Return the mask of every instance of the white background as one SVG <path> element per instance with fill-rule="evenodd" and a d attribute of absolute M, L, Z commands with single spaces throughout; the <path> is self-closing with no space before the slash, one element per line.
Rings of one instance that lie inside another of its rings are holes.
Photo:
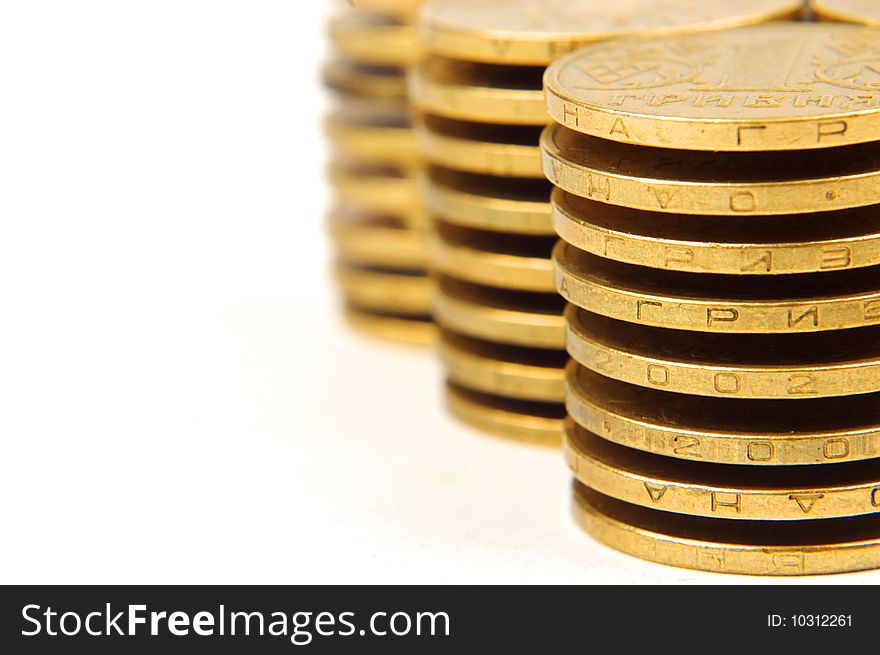
<path fill-rule="evenodd" d="M 699 574 L 641 562 L 596 545 L 569 520 L 568 474 L 558 452 L 513 445 L 479 435 L 450 421 L 442 406 L 440 370 L 430 353 L 378 345 L 347 331 L 338 318 L 323 227 L 327 191 L 322 179 L 324 147 L 319 120 L 324 96 L 316 79 L 324 51 L 321 2 L 308 0 L 11 0 L 0 3 L 0 429 L 3 447 L 0 459 L 0 583 L 151 583 L 754 582 L 746 578 Z M 876 574 L 818 579 L 818 583 L 879 581 Z"/>

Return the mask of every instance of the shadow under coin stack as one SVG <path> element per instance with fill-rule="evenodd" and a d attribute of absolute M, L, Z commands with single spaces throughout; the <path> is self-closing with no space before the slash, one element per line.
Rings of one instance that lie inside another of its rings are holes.
<path fill-rule="evenodd" d="M 430 316 L 430 281 L 427 275 L 427 253 L 421 226 L 423 214 L 418 196 L 416 173 L 419 158 L 411 126 L 406 93 L 405 68 L 415 63 L 419 46 L 412 20 L 417 3 L 412 0 L 363 0 L 331 19 L 329 33 L 336 57 L 324 68 L 325 83 L 336 92 L 336 103 L 326 119 L 326 129 L 335 154 L 328 173 L 337 200 L 329 215 L 329 228 L 337 250 L 336 277 L 345 299 L 347 317 L 353 326 L 373 335 L 397 341 L 427 343 L 433 339 L 434 329 Z"/>
<path fill-rule="evenodd" d="M 539 146 L 540 131 L 549 122 L 540 85 L 545 67 L 557 57 L 584 44 L 624 34 L 709 29 L 791 15 L 802 5 L 796 0 L 720 0 L 712 3 L 690 0 L 625 0 L 611 4 L 601 0 L 428 0 L 420 12 L 419 29 L 426 58 L 410 74 L 410 97 L 420 114 L 416 129 L 418 145 L 429 166 L 422 191 L 431 219 L 429 245 L 432 268 L 437 276 L 434 315 L 441 328 L 441 351 L 447 374 L 447 401 L 454 415 L 481 430 L 527 442 L 558 446 L 562 433 L 564 413 L 564 304 L 554 287 L 550 254 L 555 240 L 549 205 L 550 186 L 543 177 Z"/>
<path fill-rule="evenodd" d="M 880 404 L 880 204 L 880 147 L 880 31 L 835 24 L 779 23 L 721 33 L 595 46 L 561 59 L 548 70 L 545 80 L 549 112 L 557 122 L 542 137 L 545 171 L 554 184 L 554 221 L 562 240 L 554 252 L 557 286 L 567 301 L 567 348 L 573 359 L 567 370 L 566 456 L 574 475 L 574 512 L 580 524 L 599 541 L 642 558 L 690 568 L 733 573 L 787 575 L 840 572 L 880 566 Z"/>

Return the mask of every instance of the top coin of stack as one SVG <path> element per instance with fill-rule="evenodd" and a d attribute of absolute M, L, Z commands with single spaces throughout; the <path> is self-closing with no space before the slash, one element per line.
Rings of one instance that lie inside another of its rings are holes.
<path fill-rule="evenodd" d="M 855 570 L 880 567 L 880 204 L 880 31 L 835 24 L 778 23 L 715 34 L 620 42 L 588 48 L 558 60 L 544 76 L 548 109 L 557 122 L 542 135 L 545 173 L 556 186 L 553 197 L 554 222 L 563 239 L 554 252 L 557 287 L 567 300 L 567 348 L 573 359 L 567 370 L 567 454 L 575 479 L 575 512 L 582 525 L 600 540 L 635 555 L 670 564 L 722 572 L 787 575 Z"/>
<path fill-rule="evenodd" d="M 419 158 L 410 124 L 409 109 L 405 93 L 405 68 L 414 64 L 418 57 L 418 42 L 412 22 L 417 3 L 412 0 L 360 0 L 330 20 L 329 33 L 336 57 L 325 67 L 325 81 L 337 94 L 337 107 L 327 116 L 326 129 L 335 153 L 329 173 L 337 198 L 328 220 L 337 251 L 336 275 L 346 301 L 348 317 L 354 326 L 382 337 L 420 343 L 432 339 L 433 326 L 430 320 L 430 284 L 426 273 L 427 255 L 420 228 L 421 213 L 415 178 Z"/>
<path fill-rule="evenodd" d="M 449 401 L 454 412 L 468 422 L 489 431 L 532 442 L 558 443 L 562 426 L 564 339 L 563 303 L 555 293 L 550 257 L 554 239 L 549 202 L 550 186 L 543 178 L 539 146 L 540 132 L 548 122 L 541 85 L 544 68 L 557 57 L 587 43 L 633 33 L 670 33 L 716 29 L 792 15 L 803 6 L 799 0 L 619 0 L 428 0 L 420 11 L 419 30 L 427 57 L 410 73 L 410 97 L 421 114 L 416 127 L 419 148 L 430 166 L 425 177 L 424 196 L 431 217 L 429 246 L 432 266 L 439 275 L 434 315 L 442 329 L 442 352 L 447 369 Z"/>

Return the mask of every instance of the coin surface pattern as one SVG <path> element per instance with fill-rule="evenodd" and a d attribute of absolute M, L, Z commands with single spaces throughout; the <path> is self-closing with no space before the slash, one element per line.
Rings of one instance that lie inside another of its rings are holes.
<path fill-rule="evenodd" d="M 598 45 L 560 59 L 549 68 L 545 77 L 548 111 L 554 119 L 572 129 L 598 137 L 632 144 L 686 149 L 744 151 L 828 148 L 880 139 L 880 33 L 851 25 L 791 23 L 756 26 L 716 34 L 682 35 L 652 40 L 634 40 Z"/>
<path fill-rule="evenodd" d="M 792 15 L 802 7 L 798 0 L 651 0 L 620 0 L 610 3 L 599 0 L 439 0 L 426 2 L 420 13 L 421 35 L 426 49 L 454 58 L 476 61 L 533 65 L 546 65 L 563 53 L 597 40 L 617 37 L 629 33 L 672 33 L 691 30 L 723 29 Z"/>

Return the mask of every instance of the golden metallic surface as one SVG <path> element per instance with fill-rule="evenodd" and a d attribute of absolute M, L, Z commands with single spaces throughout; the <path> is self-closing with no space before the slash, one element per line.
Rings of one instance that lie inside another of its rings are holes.
<path fill-rule="evenodd" d="M 363 164 L 341 160 L 331 164 L 328 173 L 329 180 L 341 200 L 366 211 L 385 215 L 398 216 L 412 223 L 418 223 L 423 216 L 419 201 L 418 182 L 404 170 L 394 167 Z"/>
<path fill-rule="evenodd" d="M 880 140 L 880 33 L 853 26 L 789 22 L 752 27 L 715 34 L 676 36 L 647 41 L 629 41 L 598 45 L 560 59 L 549 68 L 545 77 L 548 111 L 556 121 L 585 134 L 637 145 L 713 151 L 757 151 L 825 148 Z"/>
<path fill-rule="evenodd" d="M 616 261 L 653 268 L 701 273 L 744 275 L 771 275 L 821 272 L 880 265 L 880 205 L 826 213 L 760 218 L 721 217 L 676 215 L 628 209 L 581 198 L 557 189 L 553 195 L 553 218 L 557 233 L 565 241 L 580 250 Z"/>
<path fill-rule="evenodd" d="M 540 350 L 509 346 L 474 339 L 448 331 L 441 331 L 440 352 L 448 379 L 465 388 L 504 397 L 526 400 L 562 403 L 565 397 L 563 368 L 567 358 L 564 351 Z"/>
<path fill-rule="evenodd" d="M 415 27 L 383 14 L 366 12 L 346 12 L 331 19 L 328 25 L 328 34 L 335 49 L 344 57 L 352 61 L 363 64 L 385 66 L 408 66 L 418 61 L 420 51 Z"/>
<path fill-rule="evenodd" d="M 415 14 L 422 0 L 347 0 L 347 4 L 353 8 L 405 18 L 410 18 Z"/>
<path fill-rule="evenodd" d="M 423 197 L 430 213 L 446 222 L 473 228 L 498 232 L 532 235 L 555 235 L 548 200 L 551 188 L 546 180 L 511 179 L 473 174 L 437 167 L 429 167 L 423 179 Z"/>
<path fill-rule="evenodd" d="M 407 110 L 403 105 L 396 107 L 387 103 L 381 103 L 346 100 L 345 104 L 327 115 L 325 122 L 326 131 L 333 147 L 344 157 L 367 163 L 386 164 L 405 167 L 414 167 L 420 159 L 411 127 Z"/>
<path fill-rule="evenodd" d="M 880 4 L 874 0 L 811 0 L 810 6 L 821 19 L 843 21 L 875 27 L 880 26 Z"/>
<path fill-rule="evenodd" d="M 447 404 L 452 414 L 462 422 L 483 432 L 512 440 L 540 446 L 559 447 L 562 438 L 564 410 L 561 405 L 555 404 L 521 401 L 496 397 L 468 390 L 449 382 L 446 388 Z"/>
<path fill-rule="evenodd" d="M 820 212 L 876 204 L 880 194 L 880 141 L 809 153 L 795 151 L 779 152 L 736 152 L 722 153 L 651 148 L 633 149 L 631 145 L 585 135 L 555 124 L 546 129 L 541 138 L 545 175 L 557 186 L 575 195 L 619 206 L 679 214 L 738 215 L 770 215 Z"/>
<path fill-rule="evenodd" d="M 826 519 L 880 513 L 880 467 L 871 461 L 856 462 L 830 467 L 788 467 L 772 469 L 684 461 L 626 448 L 602 439 L 578 426 L 569 419 L 566 423 L 564 447 L 566 459 L 576 479 L 598 493 L 626 502 L 662 511 L 698 516 L 745 520 L 795 521 L 807 519 Z"/>
<path fill-rule="evenodd" d="M 422 315 L 430 315 L 431 305 L 431 281 L 425 274 L 410 273 L 370 268 L 338 263 L 335 269 L 336 279 L 346 298 L 350 303 L 362 308 L 380 312 Z"/>
<path fill-rule="evenodd" d="M 880 457 L 880 393 L 832 398 L 805 399 L 795 403 L 779 400 L 749 400 L 714 398 L 672 393 L 628 384 L 602 376 L 572 361 L 566 368 L 566 402 L 568 413 L 576 423 L 605 439 L 624 446 L 678 459 L 725 464 L 764 466 L 792 466 L 842 463 Z"/>
<path fill-rule="evenodd" d="M 672 514 L 624 503 L 596 493 L 576 481 L 573 486 L 573 515 L 578 524 L 597 541 L 630 555 L 662 564 L 719 573 L 783 576 L 827 574 L 880 568 L 880 517 L 875 515 L 813 521 L 737 521 Z"/>
<path fill-rule="evenodd" d="M 440 272 L 472 283 L 505 289 L 551 293 L 555 291 L 553 269 L 550 255 L 556 240 L 552 237 L 527 236 L 480 231 L 461 227 L 435 220 L 429 233 L 428 242 L 432 267 Z"/>
<path fill-rule="evenodd" d="M 511 177 L 542 178 L 541 154 L 538 144 L 541 127 L 527 126 L 508 126 L 462 122 L 431 115 L 423 115 L 416 123 L 416 139 L 421 153 L 432 164 L 473 173 Z"/>
<path fill-rule="evenodd" d="M 542 68 L 497 66 L 454 60 L 434 56 L 424 59 L 410 74 L 409 85 L 410 97 L 414 105 L 422 111 L 449 118 L 479 122 L 522 125 L 546 125 L 549 121 L 541 88 Z"/>
<path fill-rule="evenodd" d="M 694 30 L 724 29 L 794 15 L 802 6 L 798 0 L 621 0 L 612 3 L 598 0 L 428 0 L 420 12 L 420 31 L 426 49 L 453 58 L 494 63 L 546 65 L 562 54 L 594 41 L 634 33 L 672 33 Z"/>
<path fill-rule="evenodd" d="M 447 277 L 441 277 L 437 280 L 433 306 L 435 318 L 443 327 L 471 337 L 513 345 L 561 350 L 565 348 L 565 321 L 562 314 L 564 302 L 556 295 L 508 291 L 475 285 Z"/>
<path fill-rule="evenodd" d="M 395 67 L 387 67 L 360 65 L 341 59 L 335 59 L 324 66 L 322 75 L 324 83 L 332 90 L 345 95 L 401 103 L 405 102 L 407 95 L 406 80 L 403 69 Z"/>
<path fill-rule="evenodd" d="M 389 217 L 361 213 L 346 207 L 337 207 L 328 216 L 328 228 L 340 259 L 349 263 L 378 267 L 388 266 L 409 269 L 426 269 L 428 265 L 428 255 L 427 248 L 421 233 L 404 225 L 400 220 Z"/>
<path fill-rule="evenodd" d="M 348 323 L 355 329 L 374 338 L 401 343 L 421 346 L 430 345 L 436 341 L 436 328 L 429 317 L 413 317 L 376 312 L 359 308 L 350 304 L 345 308 L 345 317 Z"/>
<path fill-rule="evenodd" d="M 877 267 L 822 273 L 767 277 L 759 279 L 717 275 L 707 276 L 692 273 L 646 269 L 608 260 L 583 252 L 561 241 L 553 252 L 557 285 L 561 295 L 574 305 L 598 314 L 642 325 L 705 332 L 731 333 L 792 334 L 862 327 L 880 324 L 880 271 Z"/>
<path fill-rule="evenodd" d="M 794 400 L 873 393 L 880 390 L 880 326 L 842 332 L 787 335 L 700 334 L 627 324 L 570 307 L 566 311 L 568 353 L 580 364 L 605 376 L 628 383 L 664 391 L 722 398 L 782 399 Z"/>

